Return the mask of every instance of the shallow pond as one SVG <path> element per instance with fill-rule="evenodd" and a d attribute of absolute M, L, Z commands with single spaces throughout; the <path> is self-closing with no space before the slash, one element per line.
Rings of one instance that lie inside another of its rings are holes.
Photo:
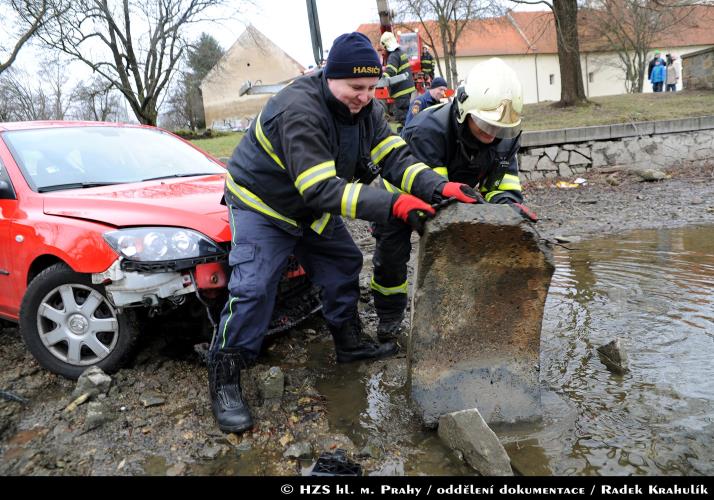
<path fill-rule="evenodd" d="M 519 474 L 590 475 L 685 475 L 714 473 L 714 236 L 714 227 L 694 227 L 674 230 L 642 231 L 569 245 L 571 249 L 556 248 L 554 255 L 556 266 L 544 314 L 541 349 L 541 375 L 545 413 L 542 424 L 515 429 L 496 429 Z M 370 472 L 380 474 L 472 474 L 441 444 L 435 432 L 425 431 L 412 422 L 400 374 L 385 370 L 376 372 L 350 366 L 324 370 L 318 389 L 328 397 L 332 427 L 352 438 L 357 446 L 376 445 L 389 457 L 386 469 Z M 609 372 L 599 359 L 595 348 L 618 337 L 629 357 L 629 373 L 621 376 Z"/>

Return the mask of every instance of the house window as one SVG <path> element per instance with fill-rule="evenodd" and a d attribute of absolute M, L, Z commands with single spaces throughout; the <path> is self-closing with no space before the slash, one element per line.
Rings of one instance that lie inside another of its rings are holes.
<path fill-rule="evenodd" d="M 594 72 L 589 72 L 588 75 L 588 79 L 589 83 L 593 83 L 594 81 Z"/>
<path fill-rule="evenodd" d="M 553 85 L 554 83 L 554 74 L 550 74 L 549 77 L 549 81 L 550 85 Z"/>

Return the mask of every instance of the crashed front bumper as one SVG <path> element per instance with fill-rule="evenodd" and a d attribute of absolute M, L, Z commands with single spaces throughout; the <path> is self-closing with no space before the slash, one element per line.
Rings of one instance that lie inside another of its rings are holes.
<path fill-rule="evenodd" d="M 215 262 L 196 265 L 194 268 L 177 271 L 129 271 L 122 269 L 122 259 L 118 259 L 104 272 L 92 274 L 92 283 L 104 285 L 108 299 L 118 308 L 127 307 L 157 307 L 162 300 L 175 300 L 197 291 L 214 292 L 225 287 L 227 282 L 227 271 L 222 263 Z"/>

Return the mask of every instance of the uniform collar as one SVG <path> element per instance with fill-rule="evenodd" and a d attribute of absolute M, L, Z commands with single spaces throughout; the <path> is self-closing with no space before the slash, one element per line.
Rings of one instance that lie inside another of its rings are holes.
<path fill-rule="evenodd" d="M 358 122 L 363 118 L 371 113 L 373 104 L 372 100 L 356 115 L 352 114 L 347 106 L 338 100 L 330 90 L 323 70 L 321 71 L 320 78 L 322 89 L 322 91 L 330 111 L 336 119 L 341 123 L 350 125 Z"/>

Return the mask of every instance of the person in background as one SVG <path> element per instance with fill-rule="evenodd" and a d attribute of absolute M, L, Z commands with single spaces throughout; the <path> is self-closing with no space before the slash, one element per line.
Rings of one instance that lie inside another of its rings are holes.
<path fill-rule="evenodd" d="M 434 77 L 434 59 L 427 46 L 423 44 L 421 57 L 420 59 L 422 71 L 426 77 L 431 81 Z"/>
<path fill-rule="evenodd" d="M 454 100 L 427 108 L 416 115 L 405 128 L 402 134 L 414 156 L 451 182 L 459 182 L 480 190 L 479 203 L 508 204 L 527 220 L 535 222 L 538 217 L 523 204 L 518 168 L 518 155 L 523 103 L 522 87 L 514 71 L 499 58 L 493 58 L 475 66 L 469 73 L 463 86 L 458 89 Z M 374 273 L 371 283 L 375 307 L 379 320 L 377 333 L 379 342 L 391 342 L 398 339 L 407 303 L 407 265 L 411 254 L 410 227 L 398 221 L 373 224 L 373 234 L 376 239 L 376 249 L 373 257 Z M 384 187 L 390 192 L 399 193 L 399 188 L 384 179 Z"/>
<path fill-rule="evenodd" d="M 447 82 L 441 77 L 437 77 L 432 80 L 430 89 L 422 95 L 413 100 L 410 105 L 405 121 L 405 125 L 408 124 L 413 117 L 422 110 L 434 105 L 439 104 L 446 94 L 447 88 Z"/>
<path fill-rule="evenodd" d="M 367 37 L 357 32 L 338 36 L 330 50 L 325 68 L 296 79 L 268 101 L 228 160 L 225 195 L 232 238 L 228 262 L 231 267 L 228 289 L 229 293 L 209 355 L 208 372 L 211 407 L 219 428 L 225 432 L 243 432 L 253 426 L 253 419 L 242 394 L 240 370 L 253 364 L 259 354 L 273 311 L 278 286 L 291 254 L 295 256 L 314 284 L 321 288 L 322 312 L 334 341 L 337 363 L 381 358 L 395 354 L 399 347 L 393 343 L 379 344 L 362 330 L 357 308 L 360 293 L 359 278 L 363 260 L 341 217 L 386 223 L 397 217 L 419 232 L 435 211 L 431 203 L 450 196 L 467 203 L 476 202 L 477 194 L 467 186 L 449 182 L 412 156 L 404 140 L 392 132 L 381 111 L 372 105 L 375 89 L 381 73 L 381 60 Z M 397 195 L 369 185 L 379 174 L 404 190 Z"/>
<path fill-rule="evenodd" d="M 653 92 L 662 92 L 664 82 L 666 78 L 666 69 L 664 61 L 661 59 L 657 59 L 651 73 L 650 77 L 651 85 L 652 83 Z"/>
<path fill-rule="evenodd" d="M 648 67 L 648 73 L 647 77 L 651 82 L 651 77 L 652 71 L 655 65 L 656 61 L 661 61 L 663 65 L 666 62 L 662 59 L 661 54 L 661 53 L 658 49 L 654 54 L 653 59 L 649 62 Z"/>
<path fill-rule="evenodd" d="M 671 56 L 667 54 L 669 60 L 666 69 L 666 86 L 665 91 L 670 92 L 668 91 L 677 92 L 677 85 L 681 77 L 681 64 L 677 56 L 673 54 Z"/>
<path fill-rule="evenodd" d="M 380 43 L 387 54 L 387 63 L 385 68 L 385 72 L 390 78 L 399 75 L 406 75 L 407 78 L 403 81 L 392 84 L 389 89 L 390 98 L 394 100 L 390 110 L 394 120 L 402 126 L 404 125 L 412 93 L 415 92 L 415 87 L 412 72 L 408 58 L 399 45 L 396 38 L 393 33 L 385 30 L 380 39 Z"/>

